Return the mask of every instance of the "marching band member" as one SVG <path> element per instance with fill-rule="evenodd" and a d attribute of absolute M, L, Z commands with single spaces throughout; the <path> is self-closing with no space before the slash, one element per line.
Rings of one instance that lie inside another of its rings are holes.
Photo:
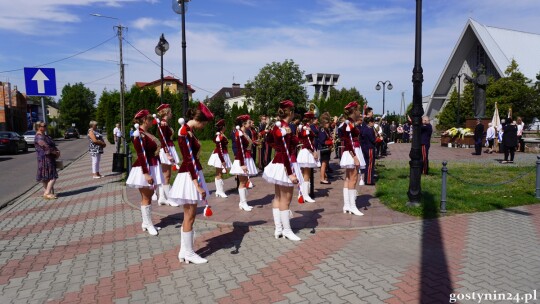
<path fill-rule="evenodd" d="M 245 133 L 249 125 L 250 116 L 246 114 L 247 115 L 241 115 L 236 118 L 235 124 L 237 125 L 235 135 L 235 139 L 237 151 L 235 155 L 235 159 L 230 170 L 230 174 L 238 175 L 239 183 L 238 191 L 240 197 L 239 208 L 245 211 L 251 211 L 254 207 L 247 205 L 247 189 L 250 183 L 249 176 L 255 176 L 259 173 L 251 156 L 251 148 L 252 142 L 250 137 Z"/>
<path fill-rule="evenodd" d="M 176 178 L 170 192 L 170 198 L 184 207 L 184 219 L 181 227 L 180 250 L 178 256 L 179 260 L 187 263 L 191 262 L 197 264 L 205 263 L 208 261 L 195 253 L 193 248 L 194 238 L 194 231 L 193 226 L 198 204 L 204 202 L 209 195 L 199 158 L 201 146 L 198 139 L 193 132 L 194 129 L 203 129 L 208 122 L 214 120 L 214 115 L 203 103 L 199 103 L 197 109 L 189 109 L 186 114 L 187 123 L 182 119 L 180 119 L 181 126 L 178 132 L 178 140 L 179 146 L 182 156 L 182 161 Z"/>
<path fill-rule="evenodd" d="M 147 131 L 153 124 L 154 118 L 148 110 L 144 109 L 136 113 L 134 120 L 136 129 L 133 138 L 133 144 L 137 154 L 137 159 L 133 165 L 126 182 L 127 187 L 138 188 L 142 198 L 141 206 L 142 220 L 142 226 L 143 231 L 147 231 L 151 235 L 158 235 L 158 229 L 153 225 L 151 217 L 151 197 L 154 191 L 154 187 L 161 185 L 164 181 L 164 177 L 160 165 L 159 157 L 160 141 Z"/>
<path fill-rule="evenodd" d="M 266 181 L 275 185 L 275 197 L 273 201 L 273 215 L 275 226 L 275 238 L 282 236 L 290 240 L 297 241 L 302 240 L 292 232 L 290 224 L 290 205 L 293 195 L 293 187 L 299 183 L 299 178 L 300 174 L 299 167 L 294 167 L 293 161 L 292 157 L 298 143 L 298 139 L 291 131 L 289 124 L 294 114 L 294 103 L 289 100 L 281 101 L 278 111 L 279 119 L 275 124 L 272 130 L 268 135 L 272 137 L 271 141 L 276 152 L 273 161 L 265 167 L 263 177 Z"/>
<path fill-rule="evenodd" d="M 321 115 L 320 119 L 321 125 L 319 132 L 318 140 L 319 146 L 321 166 L 320 173 L 320 184 L 330 184 L 328 177 L 326 172 L 329 165 L 331 150 L 333 149 L 334 143 L 331 136 L 330 125 L 332 119 L 327 111 Z"/>
<path fill-rule="evenodd" d="M 354 139 L 359 137 L 359 130 L 355 128 L 354 123 L 360 114 L 358 102 L 354 101 L 346 105 L 344 109 L 344 115 L 348 118 L 340 127 L 341 140 L 344 146 L 340 164 L 341 167 L 346 169 L 346 177 L 344 181 L 344 186 L 343 190 L 344 202 L 343 212 L 361 216 L 364 214 L 359 211 L 356 205 L 356 184 L 358 177 L 358 170 L 362 163 L 359 158 L 363 155 L 356 154 L 358 150 L 355 146 Z"/>
<path fill-rule="evenodd" d="M 375 183 L 374 175 L 375 171 L 376 139 L 376 133 L 374 129 L 374 121 L 373 117 L 366 117 L 364 120 L 364 125 L 361 136 L 362 137 L 361 142 L 363 152 L 367 166 L 364 172 L 364 180 L 367 185 L 374 185 Z"/>
<path fill-rule="evenodd" d="M 227 148 L 228 144 L 228 140 L 225 134 L 225 120 L 221 118 L 215 125 L 217 129 L 216 135 L 213 140 L 216 146 L 207 164 L 216 168 L 216 172 L 215 181 L 216 190 L 215 195 L 217 197 L 228 198 L 224 191 L 224 183 L 222 178 L 222 174 L 227 172 L 227 168 L 231 168 L 231 163 Z"/>
<path fill-rule="evenodd" d="M 298 154 L 297 158 L 297 162 L 301 170 L 303 177 L 303 182 L 301 185 L 302 193 L 306 202 L 311 203 L 316 202 L 309 196 L 310 180 L 310 168 L 314 168 L 317 167 L 318 158 L 318 154 L 316 150 L 314 145 L 315 139 L 315 133 L 312 131 L 310 122 L 312 121 L 315 116 L 313 112 L 308 112 L 304 114 L 304 124 L 299 126 L 298 134 L 298 138 L 302 145 L 302 148 Z"/>
<path fill-rule="evenodd" d="M 179 163 L 179 158 L 176 152 L 172 138 L 173 132 L 172 128 L 168 124 L 168 120 L 172 119 L 172 112 L 169 104 L 161 104 L 157 109 L 157 116 L 159 117 L 158 136 L 162 147 L 159 152 L 161 166 L 165 180 L 163 185 L 158 186 L 159 193 L 158 198 L 158 205 L 168 205 L 177 207 L 180 206 L 173 201 L 168 199 L 169 195 L 170 187 L 171 169 L 172 165 Z"/>

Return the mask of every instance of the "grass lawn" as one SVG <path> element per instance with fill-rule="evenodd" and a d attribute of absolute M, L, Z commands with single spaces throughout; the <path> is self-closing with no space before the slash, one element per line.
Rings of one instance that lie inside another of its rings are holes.
<path fill-rule="evenodd" d="M 479 212 L 537 203 L 540 201 L 535 198 L 535 166 L 529 166 L 474 164 L 463 164 L 455 163 L 448 166 L 447 191 L 447 197 L 446 202 L 447 214 L 453 214 Z M 415 216 L 426 218 L 438 217 L 441 197 L 442 173 L 440 168 L 430 168 L 431 173 L 427 176 L 423 175 L 421 183 L 422 191 L 421 207 L 413 208 L 405 205 L 408 200 L 407 193 L 409 182 L 409 165 L 395 167 L 385 167 L 379 169 L 379 178 L 376 188 L 376 195 L 385 205 L 394 210 Z"/>
<path fill-rule="evenodd" d="M 201 146 L 200 161 L 203 169 L 205 180 L 208 183 L 214 182 L 215 172 L 215 168 L 207 165 L 209 159 L 216 145 L 210 140 L 205 140 L 200 142 Z M 229 144 L 229 154 L 231 161 L 234 161 L 234 156 L 232 153 L 232 148 Z M 133 145 L 130 145 L 132 151 L 133 159 L 133 163 L 136 159 L 136 153 L 134 149 Z M 174 171 L 173 170 L 171 180 L 171 185 L 174 180 L 178 172 Z M 180 157 L 181 157 L 180 151 L 178 147 L 178 143 L 179 142 L 175 141 L 176 150 Z M 226 173 L 222 178 L 226 179 L 232 176 Z"/>

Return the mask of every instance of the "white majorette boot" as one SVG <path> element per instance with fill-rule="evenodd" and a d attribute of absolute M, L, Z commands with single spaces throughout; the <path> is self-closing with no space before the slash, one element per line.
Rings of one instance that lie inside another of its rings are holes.
<path fill-rule="evenodd" d="M 181 231 L 181 241 L 179 254 L 178 256 L 180 261 L 189 264 L 190 262 L 196 264 L 201 264 L 209 262 L 194 252 L 193 248 L 194 238 L 194 230 L 188 232 L 184 232 L 182 226 Z"/>
<path fill-rule="evenodd" d="M 224 183 L 222 179 L 219 179 L 215 178 L 215 184 L 216 188 L 215 195 L 217 197 L 226 198 L 228 197 L 225 193 L 223 189 Z"/>
<path fill-rule="evenodd" d="M 170 185 L 168 184 L 166 185 L 159 185 L 159 190 L 158 205 L 168 205 L 173 207 L 177 207 L 180 205 L 175 202 L 169 199 L 169 197 Z"/>
<path fill-rule="evenodd" d="M 357 196 L 356 189 L 349 189 L 349 209 L 350 213 L 355 215 L 360 216 L 365 215 L 360 211 L 359 211 L 356 205 L 356 198 Z"/>
<path fill-rule="evenodd" d="M 360 175 L 359 180 L 360 178 L 358 186 L 359 185 L 361 186 L 365 185 L 364 179 L 363 178 L 363 174 L 360 173 Z"/>
<path fill-rule="evenodd" d="M 283 229 L 282 233 L 283 237 L 293 241 L 299 241 L 302 239 L 293 233 L 290 224 L 290 210 L 285 210 L 283 211 L 278 211 L 280 212 L 280 216 L 283 227 Z"/>
<path fill-rule="evenodd" d="M 343 199 L 344 203 L 343 208 L 343 213 L 349 213 L 350 211 L 350 206 L 349 189 L 347 188 L 343 188 Z"/>
<path fill-rule="evenodd" d="M 158 199 L 158 195 L 155 190 L 154 188 L 154 192 L 151 199 L 153 201 L 157 201 Z"/>
<path fill-rule="evenodd" d="M 253 208 L 253 207 L 248 205 L 247 202 L 247 189 L 245 188 L 239 188 L 238 190 L 240 198 L 239 207 L 241 210 L 248 211 L 248 212 L 252 210 Z"/>
<path fill-rule="evenodd" d="M 159 234 L 156 228 L 153 224 L 151 218 L 151 207 L 152 206 L 148 205 L 146 206 L 141 206 L 142 219 L 143 221 L 141 226 L 143 231 L 148 231 L 149 234 L 154 236 Z"/>
<path fill-rule="evenodd" d="M 281 237 L 283 232 L 283 226 L 281 220 L 280 212 L 279 208 L 273 208 L 272 211 L 273 211 L 273 215 L 275 226 L 275 231 L 274 235 L 276 239 L 280 239 L 278 238 Z"/>
<path fill-rule="evenodd" d="M 305 202 L 310 203 L 315 203 L 315 199 L 314 201 L 309 195 L 309 191 L 310 183 L 309 181 L 304 181 L 301 186 L 302 194 Z"/>

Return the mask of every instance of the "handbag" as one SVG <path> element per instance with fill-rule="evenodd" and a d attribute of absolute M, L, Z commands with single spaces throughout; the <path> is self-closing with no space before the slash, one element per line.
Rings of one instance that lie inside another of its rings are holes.
<path fill-rule="evenodd" d="M 56 168 L 58 170 L 60 170 L 64 169 L 64 164 L 62 160 L 57 160 L 59 159 L 55 160 Z"/>

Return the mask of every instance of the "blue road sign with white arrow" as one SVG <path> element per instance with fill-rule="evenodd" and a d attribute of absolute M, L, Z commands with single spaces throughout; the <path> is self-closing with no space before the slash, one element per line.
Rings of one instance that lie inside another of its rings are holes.
<path fill-rule="evenodd" d="M 57 96 L 55 70 L 54 68 L 24 68 L 25 83 L 26 89 L 26 94 L 29 96 Z"/>

